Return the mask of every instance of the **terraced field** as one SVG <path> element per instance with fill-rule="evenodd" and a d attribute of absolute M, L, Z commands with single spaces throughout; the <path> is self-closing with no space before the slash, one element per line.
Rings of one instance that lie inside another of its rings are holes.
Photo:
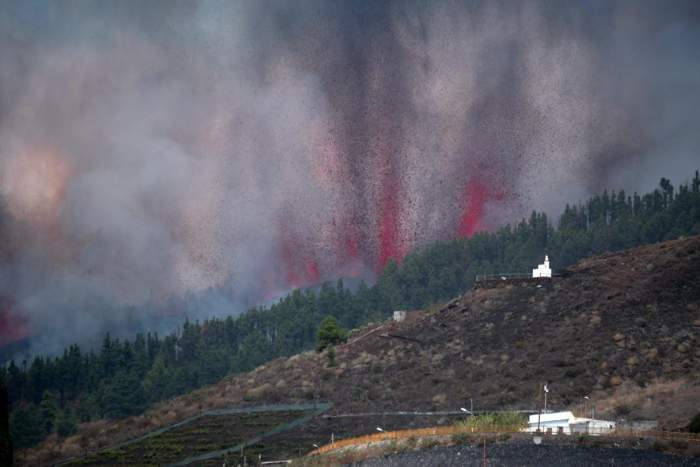
<path fill-rule="evenodd" d="M 257 465 L 258 460 L 265 461 L 284 459 L 289 459 L 299 457 L 314 449 L 313 443 L 302 439 L 270 442 L 265 441 L 247 446 L 241 451 L 231 452 L 225 455 L 212 459 L 204 460 L 190 464 L 193 467 L 218 467 L 222 466 L 224 462 L 229 466 L 243 465 L 245 459 L 250 466 L 250 464 Z"/>
<path fill-rule="evenodd" d="M 105 450 L 67 464 L 69 466 L 102 465 L 119 466 L 134 465 L 149 466 L 177 464 L 197 457 L 251 443 L 251 447 L 243 447 L 243 451 L 237 450 L 227 456 L 237 459 L 242 451 L 250 459 L 264 451 L 264 445 L 255 443 L 259 438 L 288 424 L 314 414 L 310 411 L 289 410 L 285 411 L 276 411 L 212 415 L 202 416 L 187 423 L 131 443 Z"/>
<path fill-rule="evenodd" d="M 388 430 L 407 428 L 430 427 L 452 423 L 454 419 L 442 415 L 411 417 L 406 416 L 374 414 L 365 416 L 349 417 L 320 416 L 288 430 L 267 437 L 259 443 L 255 443 L 245 447 L 243 454 L 248 462 L 260 460 L 265 461 L 298 458 L 314 450 L 318 446 L 329 443 L 331 434 L 338 440 L 359 436 L 375 432 L 377 426 L 383 427 Z M 228 466 L 243 464 L 243 460 L 240 452 L 231 452 L 226 455 L 204 461 L 191 464 L 193 466 L 203 466 L 220 467 L 225 461 Z"/>

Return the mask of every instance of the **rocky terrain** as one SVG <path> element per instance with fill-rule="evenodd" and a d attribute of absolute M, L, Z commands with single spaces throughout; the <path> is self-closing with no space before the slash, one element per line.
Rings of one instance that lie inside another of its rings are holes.
<path fill-rule="evenodd" d="M 526 466 L 579 467 L 610 465 L 621 467 L 654 466 L 700 466 L 700 460 L 652 451 L 627 448 L 583 446 L 558 443 L 537 446 L 528 441 L 491 444 L 486 446 L 486 457 L 489 465 L 524 467 Z M 434 448 L 369 459 L 352 465 L 359 467 L 424 467 L 483 466 L 484 448 L 477 444 Z"/>
<path fill-rule="evenodd" d="M 513 408 L 536 409 L 541 406 L 541 384 L 549 383 L 549 407 L 582 410 L 583 395 L 589 395 L 598 415 L 619 419 L 657 419 L 664 429 L 682 429 L 700 408 L 700 347 L 700 236 L 585 259 L 553 279 L 481 283 L 466 295 L 424 311 L 412 312 L 405 321 L 376 323 L 354 331 L 346 344 L 337 348 L 334 362 L 324 353 L 308 352 L 285 359 L 277 359 L 247 374 L 226 377 L 220 383 L 158 405 L 142 416 L 114 422 L 99 422 L 82 425 L 77 435 L 62 441 L 52 437 L 37 448 L 22 454 L 23 463 L 35 465 L 51 459 L 100 448 L 211 408 L 286 402 L 330 401 L 335 405 L 326 415 L 354 413 L 408 411 L 455 411 L 472 401 L 476 410 Z M 347 419 L 326 417 L 313 422 L 316 440 L 331 435 L 353 435 L 384 420 L 386 430 L 437 422 L 382 416 L 378 422 L 347 424 Z M 446 416 L 439 423 L 451 423 Z"/>

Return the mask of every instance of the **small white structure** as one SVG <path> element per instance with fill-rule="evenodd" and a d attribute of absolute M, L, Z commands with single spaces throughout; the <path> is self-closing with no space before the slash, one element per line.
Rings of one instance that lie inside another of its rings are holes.
<path fill-rule="evenodd" d="M 615 431 L 616 427 L 616 423 L 612 421 L 584 418 L 576 418 L 570 425 L 570 429 L 571 433 L 600 434 L 606 434 Z"/>
<path fill-rule="evenodd" d="M 550 269 L 550 265 L 549 260 L 547 255 L 545 255 L 545 259 L 543 264 L 539 264 L 537 268 L 533 269 L 532 278 L 552 278 L 552 270 Z"/>
<path fill-rule="evenodd" d="M 538 429 L 543 432 L 547 432 L 569 434 L 581 433 L 592 434 L 600 434 L 609 433 L 615 431 L 615 421 L 600 420 L 588 418 L 575 417 L 571 411 L 536 414 L 529 416 L 527 431 L 536 432 Z"/>
<path fill-rule="evenodd" d="M 401 322 L 405 320 L 406 318 L 407 312 L 404 310 L 397 310 L 393 312 L 393 320 L 396 322 Z"/>
<path fill-rule="evenodd" d="M 575 418 L 572 412 L 568 411 L 564 412 L 545 413 L 530 415 L 528 422 L 528 431 L 537 431 L 538 427 L 541 431 L 545 432 L 549 429 L 554 432 L 558 432 L 560 428 L 568 429 L 570 421 Z"/>

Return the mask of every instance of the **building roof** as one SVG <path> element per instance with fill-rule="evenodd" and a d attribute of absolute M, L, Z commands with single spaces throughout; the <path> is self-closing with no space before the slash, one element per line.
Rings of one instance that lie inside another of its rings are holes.
<path fill-rule="evenodd" d="M 615 425 L 614 421 L 587 418 L 579 417 L 575 417 L 571 411 L 561 411 L 563 412 L 545 413 L 539 414 L 539 423 L 564 422 L 568 424 L 581 424 L 588 423 L 592 425 L 599 425 L 603 424 L 608 425 L 610 424 Z M 538 414 L 529 415 L 529 424 L 534 425 L 538 423 Z"/>
<path fill-rule="evenodd" d="M 540 423 L 558 421 L 565 421 L 567 422 L 575 417 L 571 411 L 564 411 L 562 412 L 545 413 L 530 415 L 529 418 L 529 424 L 537 423 L 539 418 Z"/>

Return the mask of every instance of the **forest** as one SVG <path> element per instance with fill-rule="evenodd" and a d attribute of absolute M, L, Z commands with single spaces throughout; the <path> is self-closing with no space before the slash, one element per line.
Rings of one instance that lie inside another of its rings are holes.
<path fill-rule="evenodd" d="M 11 412 L 10 428 L 15 448 L 32 446 L 51 433 L 67 436 L 75 432 L 78 423 L 103 418 L 119 418 L 139 413 L 154 403 L 215 382 L 227 374 L 246 372 L 267 361 L 315 348 L 318 325 L 326 316 L 333 316 L 343 327 L 351 329 L 372 321 L 386 319 L 394 309 L 418 309 L 452 298 L 470 289 L 477 274 L 513 272 L 527 272 L 548 253 L 556 272 L 587 256 L 700 233 L 700 177 L 696 171 L 691 181 L 676 188 L 663 177 L 658 188 L 645 195 L 605 192 L 577 205 L 567 205 L 556 222 L 541 213 L 533 212 L 529 218 L 491 232 L 478 233 L 471 237 L 433 243 L 406 256 L 400 263 L 390 262 L 374 285 L 363 283 L 352 289 L 339 280 L 335 283 L 325 283 L 315 290 L 296 290 L 271 306 L 253 308 L 240 315 L 186 323 L 175 333 L 163 336 L 153 333 L 140 333 L 130 340 L 117 339 L 105 334 L 99 349 L 85 349 L 73 344 L 56 357 L 38 356 L 31 361 L 15 362 L 0 367 L 0 380 L 7 388 Z"/>

